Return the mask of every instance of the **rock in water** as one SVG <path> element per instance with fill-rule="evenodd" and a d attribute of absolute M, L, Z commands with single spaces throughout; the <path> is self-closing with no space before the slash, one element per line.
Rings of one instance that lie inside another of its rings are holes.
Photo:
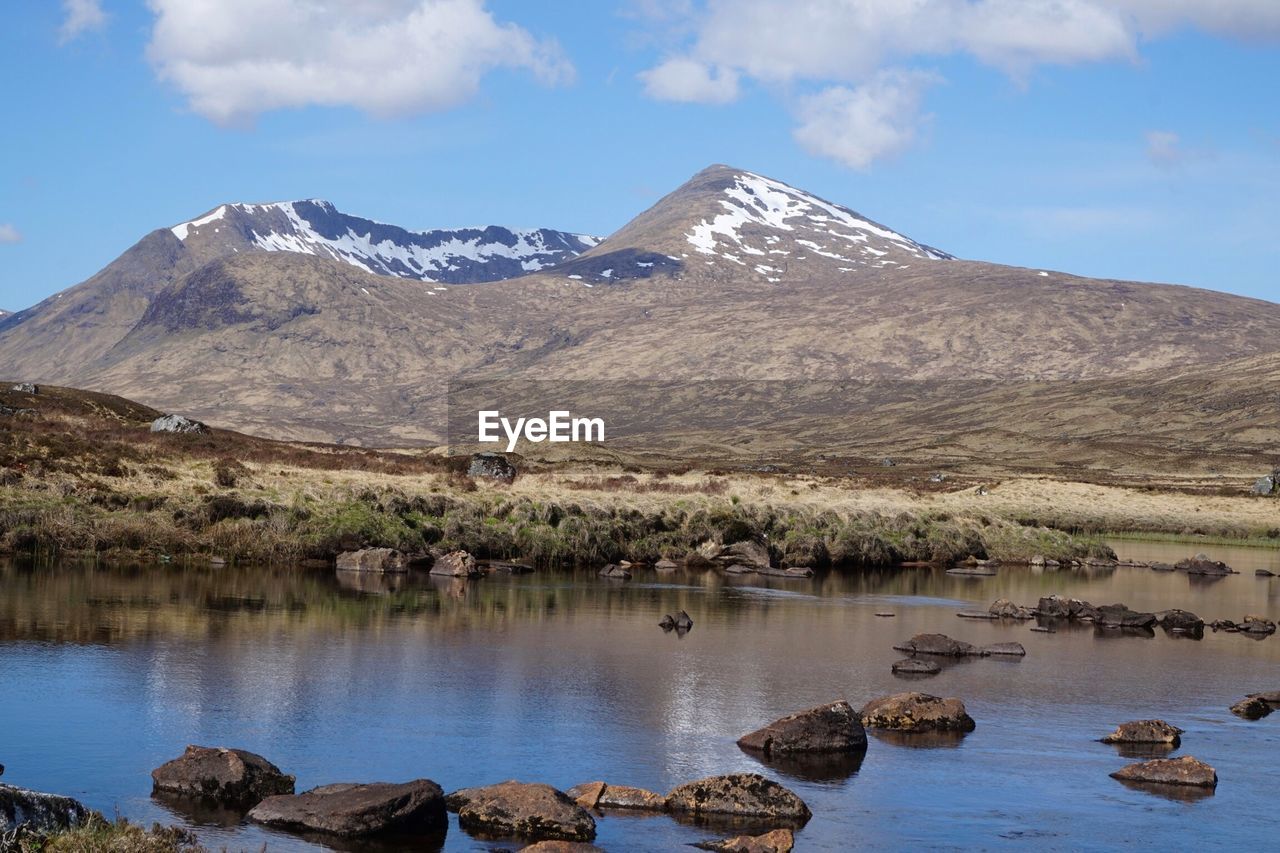
<path fill-rule="evenodd" d="M 344 552 L 337 557 L 336 568 L 345 571 L 356 571 L 394 573 L 402 573 L 407 571 L 408 562 L 404 554 L 393 548 L 370 548 L 356 551 Z"/>
<path fill-rule="evenodd" d="M 1166 630 L 1187 633 L 1202 633 L 1204 626 L 1204 621 L 1194 613 L 1177 609 L 1173 609 L 1156 614 L 1160 626 Z"/>
<path fill-rule="evenodd" d="M 1209 765 L 1190 756 L 1184 756 L 1176 759 L 1155 759 L 1131 764 L 1111 774 L 1112 777 L 1123 781 L 1214 788 L 1218 782 L 1215 770 Z"/>
<path fill-rule="evenodd" d="M 908 658 L 895 662 L 890 669 L 894 674 L 903 675 L 931 675 L 939 673 L 941 669 L 940 665 L 934 661 L 914 658 Z"/>
<path fill-rule="evenodd" d="M 794 833 L 788 829 L 778 829 L 761 835 L 744 835 L 726 839 L 700 842 L 692 845 L 697 848 L 720 853 L 790 853 L 794 846 Z"/>
<path fill-rule="evenodd" d="M 674 623 L 674 627 L 679 631 L 687 631 L 691 629 L 693 625 L 693 621 L 689 615 L 683 609 L 675 616 Z"/>
<path fill-rule="evenodd" d="M 186 434 L 204 434 L 209 432 L 207 425 L 199 421 L 184 416 L 168 414 L 155 419 L 150 426 L 151 433 L 160 432 Z"/>
<path fill-rule="evenodd" d="M 1015 642 L 1003 642 L 985 646 L 981 648 L 982 655 L 993 656 L 1011 656 L 1022 657 L 1026 655 L 1026 651 L 1022 644 Z"/>
<path fill-rule="evenodd" d="M 758 774 L 731 774 L 709 777 L 679 786 L 668 793 L 667 806 L 670 811 L 696 817 L 717 815 L 738 817 L 767 819 L 791 825 L 803 825 L 813 816 L 808 807 L 796 794 L 785 787 Z"/>
<path fill-rule="evenodd" d="M 666 810 L 666 798 L 662 795 L 643 789 L 628 786 L 610 785 L 602 781 L 596 781 L 581 784 L 569 789 L 566 794 L 585 809 L 616 809 L 661 812 Z"/>
<path fill-rule="evenodd" d="M 582 842 L 555 840 L 545 840 L 523 847 L 519 853 L 605 853 L 602 848 L 586 842 Z"/>
<path fill-rule="evenodd" d="M 942 634 L 918 634 L 901 644 L 894 646 L 895 650 L 916 654 L 924 654 L 955 657 L 974 656 L 979 656 L 983 653 L 976 647 L 969 643 L 956 640 Z"/>
<path fill-rule="evenodd" d="M 87 820 L 91 814 L 89 809 L 72 798 L 38 792 L 0 783 L 0 849 L 9 849 L 4 846 L 7 835 L 20 828 L 27 833 L 50 833 L 75 827 Z"/>
<path fill-rule="evenodd" d="M 1114 732 L 1103 738 L 1101 742 L 1116 744 L 1167 744 L 1175 747 L 1180 744 L 1180 736 L 1183 730 L 1164 721 L 1157 720 L 1141 720 L 1126 722 L 1119 725 Z"/>
<path fill-rule="evenodd" d="M 473 556 L 463 549 L 447 553 L 435 560 L 430 570 L 430 575 L 456 577 L 473 577 L 482 574 Z"/>
<path fill-rule="evenodd" d="M 805 753 L 832 753 L 861 751 L 867 748 L 867 737 L 860 718 L 847 701 L 841 700 L 792 714 L 774 721 L 766 726 L 741 737 L 737 742 L 740 748 L 757 751 L 769 756 Z"/>
<path fill-rule="evenodd" d="M 942 698 L 917 692 L 907 692 L 880 698 L 867 703 L 860 711 L 863 725 L 868 728 L 910 732 L 945 731 L 970 732 L 976 727 L 975 721 L 968 715 L 963 702 L 956 698 Z"/>
<path fill-rule="evenodd" d="M 517 475 L 517 469 L 507 456 L 499 453 L 486 452 L 474 454 L 471 458 L 467 473 L 471 478 L 485 478 L 507 483 L 511 483 Z"/>
<path fill-rule="evenodd" d="M 665 572 L 677 570 L 679 567 L 677 563 L 669 559 L 659 559 L 659 561 L 653 565 L 656 571 Z"/>
<path fill-rule="evenodd" d="M 295 777 L 284 773 L 276 766 L 258 754 L 238 749 L 189 745 L 183 755 L 164 764 L 152 771 L 153 791 L 201 798 L 229 805 L 250 806 L 269 796 L 294 793 Z"/>
<path fill-rule="evenodd" d="M 1270 715 L 1276 707 L 1280 707 L 1280 691 L 1251 694 L 1230 708 L 1231 712 L 1245 719 L 1256 720 Z"/>
<path fill-rule="evenodd" d="M 771 564 L 768 548 L 759 542 L 749 541 L 740 541 L 727 546 L 721 551 L 719 559 L 726 564 L 736 564 L 743 565 L 753 570 L 770 568 Z"/>
<path fill-rule="evenodd" d="M 1189 559 L 1185 559 L 1175 564 L 1175 569 L 1194 575 L 1208 575 L 1212 576 L 1227 575 L 1236 573 L 1231 567 L 1220 561 L 1212 561 L 1205 554 L 1200 553 Z"/>
<path fill-rule="evenodd" d="M 1087 602 L 1077 599 L 1055 595 L 1040 598 L 1035 613 L 1044 617 L 1081 620 L 1095 619 L 1098 615 L 1097 609 Z"/>
<path fill-rule="evenodd" d="M 250 811 L 248 817 L 255 822 L 288 830 L 321 832 L 344 837 L 362 837 L 389 831 L 435 833 L 447 831 L 448 822 L 442 791 L 439 785 L 425 778 L 403 783 L 340 783 L 321 786 L 298 795 L 269 796 Z"/>
<path fill-rule="evenodd" d="M 447 800 L 448 807 L 457 809 L 460 827 L 475 834 L 502 837 L 515 836 L 528 841 L 547 840 L 592 841 L 596 834 L 595 820 L 583 808 L 566 794 L 548 785 L 510 780 L 495 785 L 465 789 L 450 794 Z"/>
<path fill-rule="evenodd" d="M 990 607 L 988 612 L 992 615 L 1001 618 L 1005 618 L 1021 620 L 1028 620 L 1034 618 L 1032 613 L 1028 608 L 1017 605 L 1007 599 L 1002 598 L 995 601 Z"/>
<path fill-rule="evenodd" d="M 1123 604 L 1098 606 L 1094 623 L 1104 627 L 1115 628 L 1149 628 L 1156 624 L 1157 620 L 1156 614 L 1133 611 Z"/>
<path fill-rule="evenodd" d="M 600 570 L 598 574 L 601 577 L 610 578 L 620 580 L 630 580 L 632 576 L 631 572 L 619 565 L 610 563 Z"/>

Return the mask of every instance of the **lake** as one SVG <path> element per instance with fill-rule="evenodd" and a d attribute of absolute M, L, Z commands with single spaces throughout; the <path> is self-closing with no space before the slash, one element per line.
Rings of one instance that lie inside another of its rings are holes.
<path fill-rule="evenodd" d="M 1275 840 L 1273 763 L 1280 750 L 1280 714 L 1252 723 L 1232 716 L 1227 707 L 1252 691 L 1280 689 L 1280 640 L 1206 631 L 1204 639 L 1123 634 L 1081 625 L 1035 634 L 1026 623 L 974 621 L 955 615 L 1004 597 L 1029 606 L 1052 592 L 1149 611 L 1179 607 L 1212 619 L 1280 615 L 1280 578 L 1254 577 L 1257 567 L 1280 572 L 1280 550 L 1120 541 L 1112 544 L 1123 559 L 1172 561 L 1201 550 L 1241 571 L 1213 581 L 1140 568 L 1038 570 L 1004 566 L 992 577 L 958 577 L 936 568 L 890 568 L 827 574 L 811 580 L 729 579 L 711 572 L 639 573 L 631 582 L 605 581 L 588 572 L 499 573 L 470 583 L 414 574 L 396 579 L 343 577 L 323 569 L 154 566 L 112 569 L 71 562 L 39 567 L 0 563 L 0 757 L 7 783 L 73 796 L 105 813 L 189 825 L 214 849 L 322 850 L 313 843 L 241 823 L 234 814 L 180 814 L 151 799 L 149 772 L 191 743 L 249 748 L 297 776 L 299 791 L 329 782 L 434 779 L 446 790 L 515 778 L 567 787 L 594 779 L 663 791 L 703 775 L 759 771 L 795 789 L 815 814 L 796 839 L 803 850 L 964 848 L 1110 849 L 1123 844 L 1172 849 L 1207 843 L 1224 848 Z M 873 736 L 864 760 L 817 766 L 767 766 L 736 748 L 737 737 L 784 714 L 844 697 L 855 704 L 904 689 L 961 697 L 978 726 L 968 737 L 939 743 Z M 1215 766 L 1221 782 L 1213 795 L 1172 797 L 1124 786 L 1107 775 L 1130 761 L 1099 739 L 1124 720 L 1159 716 L 1186 730 L 1181 750 Z M 929 630 L 978 644 L 1016 640 L 1028 648 L 1025 659 L 976 659 L 947 664 L 937 677 L 907 680 L 891 675 L 895 643 Z M 671 850 L 716 834 L 669 817 L 598 816 L 598 844 L 607 850 Z M 682 638 L 656 626 L 662 615 L 684 608 L 695 624 Z M 453 819 L 444 850 L 493 850 L 463 833 Z"/>

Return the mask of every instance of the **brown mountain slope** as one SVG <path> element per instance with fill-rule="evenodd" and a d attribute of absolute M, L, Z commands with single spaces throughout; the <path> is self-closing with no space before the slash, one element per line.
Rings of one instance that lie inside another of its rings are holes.
<path fill-rule="evenodd" d="M 126 288 L 136 319 L 98 322 L 92 345 L 65 346 L 58 334 L 30 335 L 31 323 L 0 326 L 0 366 L 7 374 L 102 389 L 260 434 L 393 445 L 442 439 L 449 378 L 623 379 L 1078 379 L 1111 377 L 1261 356 L 1280 350 L 1280 305 L 1203 290 L 1100 280 L 957 260 L 837 206 L 769 179 L 725 167 L 709 168 L 582 257 L 541 273 L 477 287 L 438 287 L 363 272 L 349 264 L 289 253 L 237 253 L 158 280 L 153 292 Z M 67 292 L 113 293 L 111 279 Z"/>

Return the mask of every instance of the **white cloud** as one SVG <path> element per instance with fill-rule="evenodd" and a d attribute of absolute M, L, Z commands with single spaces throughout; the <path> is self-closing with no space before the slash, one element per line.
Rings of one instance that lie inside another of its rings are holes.
<path fill-rule="evenodd" d="M 59 31 L 59 42 L 64 44 L 89 31 L 98 29 L 105 25 L 106 15 L 102 9 L 100 0 L 63 0 L 64 19 Z"/>
<path fill-rule="evenodd" d="M 919 109 L 923 89 L 938 78 L 922 72 L 886 71 L 878 74 L 869 82 L 855 88 L 835 86 L 801 100 L 798 114 L 800 122 L 793 134 L 798 143 L 809 152 L 832 159 L 852 168 L 865 170 L 874 160 L 903 151 L 914 141 L 920 120 Z"/>
<path fill-rule="evenodd" d="M 728 103 L 738 98 L 738 74 L 732 70 L 720 68 L 713 69 L 704 63 L 688 58 L 673 58 L 639 75 L 645 84 L 645 91 L 651 97 L 661 100 L 708 103 Z"/>
<path fill-rule="evenodd" d="M 14 244 L 22 241 L 22 236 L 15 226 L 5 223 L 0 223 L 0 244 Z"/>
<path fill-rule="evenodd" d="M 575 71 L 554 42 L 539 40 L 518 25 L 497 22 L 481 0 L 147 0 L 157 17 L 147 53 L 160 76 L 184 92 L 192 109 L 220 124 L 241 123 L 270 110 L 312 105 L 353 107 L 382 117 L 446 109 L 474 96 L 485 73 L 501 67 L 529 70 L 544 84 L 570 82 Z"/>
<path fill-rule="evenodd" d="M 659 5 L 668 32 L 689 33 L 659 66 L 641 74 L 647 95 L 658 99 L 730 101 L 737 93 L 739 80 L 752 79 L 774 89 L 802 117 L 796 135 L 808 149 L 850 164 L 864 162 L 865 153 L 851 147 L 843 130 L 858 122 L 884 140 L 883 153 L 899 150 L 898 140 L 911 140 L 910 123 L 887 116 L 872 122 L 874 90 L 884 70 L 956 55 L 967 56 L 1023 81 L 1039 66 L 1137 60 L 1143 42 L 1189 27 L 1221 35 L 1255 40 L 1280 39 L 1280 0 L 927 0 L 706 0 L 698 5 L 650 0 L 644 6 Z M 673 9 L 684 15 L 683 27 L 672 23 Z M 920 92 L 897 94 L 915 104 Z M 806 98 L 802 93 L 816 87 L 822 91 Z M 895 97 L 885 89 L 882 98 Z"/>
<path fill-rule="evenodd" d="M 1180 147 L 1180 138 L 1177 132 L 1154 130 L 1146 133 L 1146 155 L 1152 163 L 1163 168 L 1168 168 L 1176 166 L 1183 160 L 1184 154 Z"/>

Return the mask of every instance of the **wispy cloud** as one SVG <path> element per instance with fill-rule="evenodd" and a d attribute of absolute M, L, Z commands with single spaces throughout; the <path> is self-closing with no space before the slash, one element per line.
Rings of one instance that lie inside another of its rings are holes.
<path fill-rule="evenodd" d="M 107 16 L 101 6 L 101 0 L 63 0 L 64 19 L 59 31 L 59 43 L 65 44 L 88 32 L 102 28 L 106 24 Z"/>
<path fill-rule="evenodd" d="M 0 223 L 0 244 L 13 244 L 21 242 L 22 236 L 14 225 L 6 223 Z"/>

